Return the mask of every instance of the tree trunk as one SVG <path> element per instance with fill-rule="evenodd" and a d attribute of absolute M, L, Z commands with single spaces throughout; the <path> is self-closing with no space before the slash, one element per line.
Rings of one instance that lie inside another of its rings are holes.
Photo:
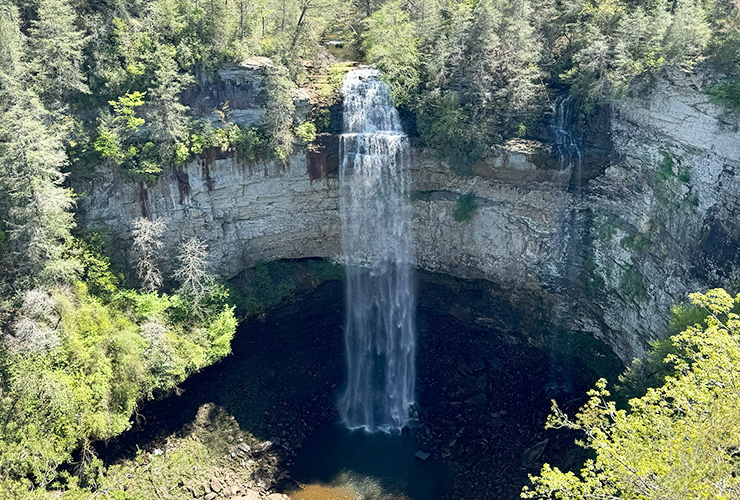
<path fill-rule="evenodd" d="M 300 32 L 301 28 L 303 24 L 305 15 L 310 5 L 311 0 L 307 0 L 304 4 L 297 24 L 293 39 L 291 46 L 291 49 L 295 48 Z"/>

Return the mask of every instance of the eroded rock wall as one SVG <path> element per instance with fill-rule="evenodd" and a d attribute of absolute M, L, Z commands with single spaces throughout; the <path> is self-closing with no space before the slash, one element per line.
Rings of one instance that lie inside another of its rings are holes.
<path fill-rule="evenodd" d="M 339 246 L 338 190 L 336 180 L 311 181 L 306 172 L 305 154 L 296 154 L 287 168 L 272 161 L 245 165 L 232 158 L 193 161 L 181 169 L 167 169 L 153 186 L 132 183 L 114 172 L 102 170 L 95 179 L 77 187 L 85 195 L 78 203 L 83 225 L 89 229 L 105 230 L 114 237 L 115 247 L 130 259 L 133 222 L 137 217 L 162 218 L 166 224 L 161 264 L 165 270 L 170 269 L 179 243 L 195 235 L 207 242 L 214 271 L 223 276 L 230 277 L 259 261 L 313 257 L 337 257 Z"/>
<path fill-rule="evenodd" d="M 593 291 L 589 298 L 611 331 L 609 342 L 625 360 L 642 354 L 647 342 L 665 335 L 671 306 L 687 300 L 688 293 L 718 286 L 733 287 L 740 255 L 740 120 L 725 110 L 709 103 L 699 76 L 676 75 L 659 82 L 647 98 L 626 99 L 614 107 L 610 126 L 617 156 L 603 174 L 589 183 L 587 196 L 590 215 L 588 231 L 587 277 Z"/>

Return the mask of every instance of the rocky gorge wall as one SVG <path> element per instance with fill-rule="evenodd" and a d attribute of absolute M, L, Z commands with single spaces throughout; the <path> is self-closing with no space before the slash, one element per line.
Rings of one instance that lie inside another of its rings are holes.
<path fill-rule="evenodd" d="M 659 82 L 647 98 L 625 100 L 614 107 L 611 128 L 615 150 L 619 156 L 600 176 L 589 183 L 586 203 L 589 210 L 587 268 L 586 276 L 591 289 L 592 302 L 605 323 L 617 333 L 609 342 L 619 354 L 640 355 L 646 342 L 665 335 L 670 308 L 675 304 L 687 301 L 689 293 L 721 286 L 737 290 L 737 272 L 740 255 L 740 138 L 738 117 L 708 102 L 702 77 L 677 73 Z"/>
<path fill-rule="evenodd" d="M 459 177 L 426 150 L 415 147 L 412 152 L 412 214 L 418 267 L 462 278 L 484 279 L 497 285 L 498 292 L 513 302 L 530 301 L 545 309 L 553 325 L 604 339 L 624 361 L 643 354 L 648 342 L 665 334 L 671 305 L 686 300 L 688 292 L 731 283 L 740 251 L 739 200 L 740 139 L 737 119 L 707 102 L 696 81 L 681 75 L 660 83 L 648 98 L 627 100 L 614 107 L 606 133 L 611 135 L 614 150 L 606 166 L 585 154 L 582 169 L 592 172 L 583 182 L 572 182 L 581 176 L 575 165 L 554 163 L 546 148 L 534 141 L 518 141 L 508 145 L 475 169 L 473 177 Z M 270 161 L 247 165 L 229 157 L 200 158 L 179 169 L 167 170 L 153 187 L 135 184 L 101 166 L 101 175 L 74 187 L 85 194 L 77 204 L 83 227 L 105 230 L 116 236 L 116 247 L 125 253 L 130 249 L 132 221 L 139 216 L 166 220 L 164 268 L 182 239 L 196 235 L 207 241 L 215 271 L 228 278 L 259 261 L 312 257 L 338 258 L 341 250 L 337 178 L 317 175 L 317 161 L 325 175 L 327 155 L 297 150 L 287 168 Z M 460 194 L 474 192 L 477 208 L 470 222 L 458 222 L 452 217 Z M 221 80 L 219 93 L 237 92 Z M 245 83 L 231 68 L 228 78 Z M 242 116 L 258 115 L 242 109 Z"/>

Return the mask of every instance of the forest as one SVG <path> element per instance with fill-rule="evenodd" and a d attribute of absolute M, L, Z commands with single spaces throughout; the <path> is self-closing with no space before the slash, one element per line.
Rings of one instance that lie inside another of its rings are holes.
<path fill-rule="evenodd" d="M 161 253 L 162 221 L 139 218 L 133 224 L 132 264 L 114 259 L 108 234 L 80 230 L 74 213 L 77 200 L 86 195 L 70 188 L 70 180 L 91 177 L 101 164 L 142 185 L 154 184 L 164 169 L 185 164 L 214 150 L 231 154 L 248 163 L 263 160 L 287 164 L 294 152 L 328 130 L 329 108 L 337 104 L 342 80 L 350 64 L 327 55 L 326 41 L 339 40 L 351 60 L 376 65 L 391 88 L 393 100 L 419 141 L 463 177 L 508 139 L 532 137 L 558 96 L 567 94 L 579 98 L 582 122 L 625 96 L 640 96 L 664 75 L 677 72 L 706 74 L 706 99 L 734 114 L 740 109 L 740 3 L 733 0 L 107 0 L 0 0 L 0 463 L 0 497 L 39 498 L 58 493 L 86 499 L 105 485 L 107 498 L 131 498 L 106 483 L 107 472 L 92 446 L 129 430 L 139 404 L 172 392 L 189 376 L 229 355 L 238 321 L 247 314 L 237 292 L 210 269 L 207 244 L 196 236 L 184 240 L 167 266 Z M 614 402 L 602 381 L 574 421 L 555 406 L 549 425 L 586 431 L 584 445 L 595 451 L 580 475 L 546 466 L 523 494 L 525 498 L 738 498 L 738 395 L 735 381 L 739 364 L 737 299 L 721 290 L 693 296 L 694 305 L 679 310 L 672 338 L 656 344 L 649 358 L 628 368 L 621 383 L 635 387 L 630 403 Z M 267 112 L 262 126 L 240 126 L 230 121 L 228 107 L 217 110 L 218 121 L 194 117 L 180 97 L 225 64 L 269 57 L 265 88 Z M 318 88 L 307 121 L 295 122 L 294 90 L 311 85 Z"/>

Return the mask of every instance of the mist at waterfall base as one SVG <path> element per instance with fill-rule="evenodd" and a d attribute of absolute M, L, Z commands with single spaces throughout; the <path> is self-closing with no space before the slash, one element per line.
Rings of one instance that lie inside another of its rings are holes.
<path fill-rule="evenodd" d="M 343 257 L 346 268 L 346 317 L 345 332 L 347 380 L 345 389 L 339 401 L 339 411 L 342 421 L 348 428 L 369 431 L 400 431 L 409 421 L 415 383 L 415 302 L 411 264 L 413 249 L 408 221 L 409 155 L 408 139 L 403 133 L 398 113 L 392 102 L 388 85 L 380 80 L 377 69 L 359 69 L 348 72 L 342 89 L 344 97 L 343 111 L 344 131 L 341 137 L 340 168 L 340 206 Z"/>

